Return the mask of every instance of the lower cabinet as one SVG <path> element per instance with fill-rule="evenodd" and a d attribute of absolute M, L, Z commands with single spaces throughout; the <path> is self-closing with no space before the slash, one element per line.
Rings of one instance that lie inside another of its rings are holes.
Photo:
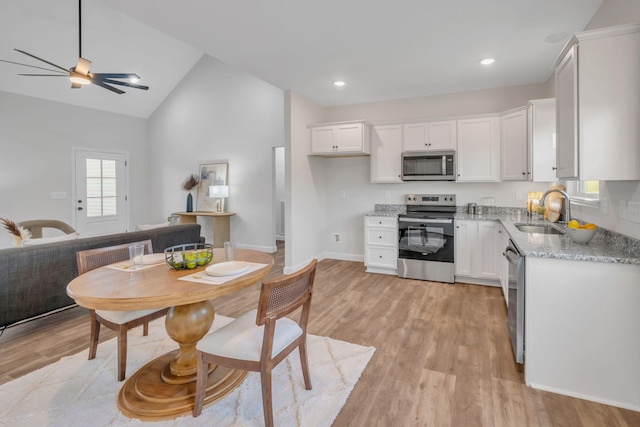
<path fill-rule="evenodd" d="M 461 282 L 496 286 L 500 286 L 500 272 L 498 254 L 499 243 L 498 234 L 499 223 L 495 221 L 479 220 L 456 220 L 455 239 L 455 268 L 456 280 Z"/>
<path fill-rule="evenodd" d="M 393 275 L 397 275 L 398 239 L 398 221 L 396 217 L 368 216 L 364 216 L 364 223 L 365 249 L 365 265 L 367 268 L 367 272 Z"/>
<path fill-rule="evenodd" d="M 498 243 L 496 255 L 497 265 L 498 263 L 500 285 L 501 285 L 506 306 L 508 306 L 508 297 L 509 275 L 509 263 L 506 257 L 505 250 L 509 243 L 509 235 L 501 224 L 498 224 Z"/>

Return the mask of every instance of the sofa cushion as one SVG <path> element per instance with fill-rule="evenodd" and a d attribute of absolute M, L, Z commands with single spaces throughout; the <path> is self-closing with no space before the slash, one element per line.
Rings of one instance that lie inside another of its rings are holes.
<path fill-rule="evenodd" d="M 76 232 L 73 233 L 67 234 L 59 236 L 52 237 L 36 238 L 25 239 L 21 242 L 23 247 L 38 245 L 42 244 L 59 242 L 67 240 L 76 240 L 80 235 Z"/>

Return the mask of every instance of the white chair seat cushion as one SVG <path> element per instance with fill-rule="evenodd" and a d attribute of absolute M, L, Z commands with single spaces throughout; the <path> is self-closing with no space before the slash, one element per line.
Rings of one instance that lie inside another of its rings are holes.
<path fill-rule="evenodd" d="M 206 336 L 198 342 L 197 349 L 206 353 L 228 358 L 252 361 L 259 361 L 260 357 L 264 333 L 264 326 L 256 326 L 257 309 L 244 314 L 230 323 Z M 296 322 L 285 317 L 277 320 L 272 351 L 273 358 L 297 338 L 301 336 L 303 331 Z"/>
<path fill-rule="evenodd" d="M 128 311 L 112 311 L 96 310 L 96 314 L 97 314 L 104 319 L 110 322 L 121 325 L 136 319 L 140 318 L 161 310 L 159 309 L 152 309 L 150 310 Z"/>

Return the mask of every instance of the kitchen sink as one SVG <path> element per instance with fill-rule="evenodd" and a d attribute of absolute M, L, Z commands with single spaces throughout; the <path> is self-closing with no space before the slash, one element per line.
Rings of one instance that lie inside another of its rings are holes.
<path fill-rule="evenodd" d="M 520 231 L 528 233 L 549 234 L 563 235 L 565 233 L 550 225 L 538 224 L 527 224 L 521 223 L 523 224 L 515 224 L 515 227 Z"/>

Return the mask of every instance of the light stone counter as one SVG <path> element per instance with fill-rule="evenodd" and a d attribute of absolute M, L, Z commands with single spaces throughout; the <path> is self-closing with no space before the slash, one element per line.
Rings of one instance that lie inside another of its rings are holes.
<path fill-rule="evenodd" d="M 528 233 L 518 230 L 515 225 L 521 223 L 550 225 L 565 233 L 567 227 L 563 224 L 555 224 L 545 220 L 531 219 L 526 216 L 526 212 L 517 209 L 510 211 L 506 210 L 494 211 L 481 215 L 474 215 L 458 211 L 455 218 L 459 220 L 472 220 L 499 221 L 503 226 L 516 246 L 524 256 L 559 259 L 640 265 L 640 241 L 607 230 L 599 229 L 593 239 L 587 244 L 581 244 L 573 243 L 567 235 Z"/>

